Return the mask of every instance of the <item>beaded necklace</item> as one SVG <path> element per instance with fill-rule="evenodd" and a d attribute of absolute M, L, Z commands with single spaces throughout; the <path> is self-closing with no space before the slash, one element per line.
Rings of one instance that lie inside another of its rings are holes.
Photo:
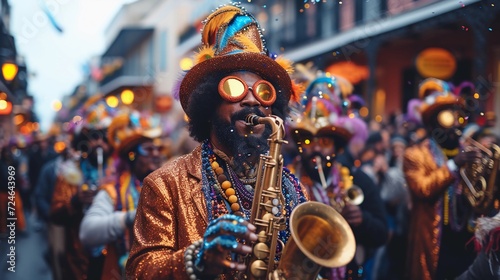
<path fill-rule="evenodd" d="M 217 161 L 217 157 L 214 153 L 209 141 L 204 141 L 202 144 L 202 165 L 206 172 L 207 181 L 210 188 L 211 207 L 214 213 L 213 219 L 228 213 L 227 207 L 221 207 L 227 204 L 233 213 L 239 215 L 243 215 L 237 194 L 234 188 L 234 179 L 230 176 L 229 181 L 223 169 Z M 228 166 L 227 170 L 231 170 Z"/>
<path fill-rule="evenodd" d="M 455 181 L 447 188 L 442 197 L 436 206 L 439 212 L 443 218 L 443 223 L 445 226 L 448 225 L 455 231 L 459 231 L 463 229 L 466 223 L 467 219 L 468 211 L 462 211 L 465 206 L 458 197 L 461 195 L 461 191 L 460 187 L 457 183 L 457 181 Z M 448 156 L 453 156 L 447 152 L 450 150 L 444 150 L 438 146 L 436 142 L 431 139 L 430 144 L 431 153 L 436 161 L 436 163 L 439 167 L 443 166 L 448 158 Z"/>
<path fill-rule="evenodd" d="M 244 211 L 243 212 L 247 218 L 250 218 L 250 212 L 252 205 L 253 198 L 254 192 L 253 188 L 249 185 L 248 184 L 244 185 L 244 183 L 235 173 L 229 166 L 226 162 L 227 168 L 229 172 L 231 181 L 236 190 L 236 194 L 240 203 L 242 207 L 240 208 Z"/>
<path fill-rule="evenodd" d="M 211 221 L 225 214 L 229 214 L 230 204 L 222 195 L 222 187 L 219 187 L 220 183 L 215 176 L 210 159 L 215 155 L 208 140 L 202 141 L 202 189 L 207 202 L 208 220 Z M 300 184 L 298 178 L 291 174 L 285 166 L 283 169 L 282 178 L 283 195 L 285 196 L 285 203 L 283 206 L 286 213 L 284 216 L 289 217 L 292 211 L 295 206 L 306 201 L 305 197 Z M 246 214 L 248 219 L 251 207 L 251 203 L 253 196 L 251 192 L 235 174 L 231 167 L 227 167 L 229 180 L 233 180 L 232 184 L 243 212 L 241 214 Z M 289 220 L 287 217 L 286 222 L 286 230 L 280 231 L 278 235 L 284 245 L 290 236 L 289 227 Z M 224 195 L 227 196 L 224 191 Z"/>

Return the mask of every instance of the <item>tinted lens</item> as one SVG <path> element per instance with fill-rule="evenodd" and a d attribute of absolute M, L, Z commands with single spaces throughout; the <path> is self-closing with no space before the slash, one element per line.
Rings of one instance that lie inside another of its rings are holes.
<path fill-rule="evenodd" d="M 231 97 L 238 97 L 245 93 L 245 87 L 243 83 L 240 80 L 232 78 L 228 78 L 230 79 L 225 80 L 223 86 L 223 92 L 227 95 Z"/>
<path fill-rule="evenodd" d="M 253 90 L 255 90 L 255 94 L 258 95 L 261 100 L 266 101 L 271 101 L 274 97 L 274 91 L 269 84 L 265 83 L 261 83 Z"/>
<path fill-rule="evenodd" d="M 440 112 L 437 117 L 438 122 L 442 127 L 447 128 L 451 127 L 454 125 L 455 121 L 455 116 L 451 110 L 446 110 L 441 112 Z"/>

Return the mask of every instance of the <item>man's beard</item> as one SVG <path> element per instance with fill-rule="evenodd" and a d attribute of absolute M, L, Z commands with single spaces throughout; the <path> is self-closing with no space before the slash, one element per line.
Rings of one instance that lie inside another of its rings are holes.
<path fill-rule="evenodd" d="M 434 139 L 439 145 L 441 147 L 445 149 L 451 150 L 459 147 L 459 139 L 460 137 L 457 131 L 458 130 L 454 128 L 448 129 L 444 129 L 440 127 L 438 127 L 431 130 L 431 135 Z"/>
<path fill-rule="evenodd" d="M 321 178 L 319 174 L 319 170 L 315 161 L 315 157 L 318 156 L 321 158 L 322 162 L 322 167 L 325 178 L 328 180 L 329 175 L 330 173 L 331 167 L 327 167 L 325 164 L 325 158 L 321 153 L 317 152 L 312 154 L 308 157 L 301 156 L 300 158 L 301 158 L 302 165 L 307 174 L 313 181 L 317 182 L 321 182 Z"/>
<path fill-rule="evenodd" d="M 245 166 L 255 167 L 260 154 L 264 154 L 268 151 L 269 147 L 267 140 L 271 133 L 271 129 L 267 124 L 262 136 L 249 135 L 246 137 L 238 134 L 235 124 L 237 120 L 243 120 L 249 114 L 255 114 L 259 116 L 264 117 L 263 113 L 257 109 L 246 108 L 231 116 L 231 120 L 230 123 L 216 116 L 213 121 L 213 128 L 216 136 L 220 143 L 232 153 L 233 159 L 233 166 L 235 173 L 243 173 L 246 171 Z"/>

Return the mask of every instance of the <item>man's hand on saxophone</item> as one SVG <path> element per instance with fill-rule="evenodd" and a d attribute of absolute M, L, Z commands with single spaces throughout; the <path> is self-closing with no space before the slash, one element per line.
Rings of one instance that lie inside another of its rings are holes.
<path fill-rule="evenodd" d="M 195 264 L 195 268 L 200 270 L 200 276 L 205 275 L 218 275 L 231 270 L 242 271 L 246 269 L 245 263 L 239 263 L 237 258 L 235 258 L 236 254 L 245 255 L 252 252 L 252 246 L 246 245 L 257 240 L 257 236 L 255 233 L 255 226 L 249 223 L 241 217 L 233 214 L 227 214 L 212 221 L 207 228 L 203 240 L 200 251 L 196 256 Z"/>

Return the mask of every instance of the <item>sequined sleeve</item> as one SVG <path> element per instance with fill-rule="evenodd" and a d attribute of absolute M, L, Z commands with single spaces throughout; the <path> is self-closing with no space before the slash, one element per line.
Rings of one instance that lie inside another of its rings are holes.
<path fill-rule="evenodd" d="M 205 209 L 205 204 L 200 189 L 199 178 L 189 175 L 188 168 L 201 170 L 201 160 L 194 161 L 195 156 L 179 161 L 174 161 L 149 175 L 144 181 L 134 224 L 134 234 L 133 243 L 126 267 L 127 279 L 188 279 L 185 271 L 184 254 L 186 247 L 202 237 L 206 227 L 206 213 L 202 214 L 198 209 Z"/>
<path fill-rule="evenodd" d="M 454 175 L 449 170 L 446 165 L 438 167 L 434 160 L 432 155 L 426 147 L 421 145 L 408 148 L 404 153 L 403 167 L 405 178 L 413 196 L 421 198 L 434 198 L 442 193 L 455 179 Z"/>
<path fill-rule="evenodd" d="M 183 270 L 183 250 L 175 250 L 175 235 L 176 229 L 175 220 L 172 214 L 168 209 L 172 209 L 171 201 L 166 200 L 158 191 L 158 188 L 150 178 L 146 178 L 143 187 L 134 225 L 134 242 L 127 265 L 127 273 L 130 279 L 174 279 L 174 274 L 176 270 Z"/>

